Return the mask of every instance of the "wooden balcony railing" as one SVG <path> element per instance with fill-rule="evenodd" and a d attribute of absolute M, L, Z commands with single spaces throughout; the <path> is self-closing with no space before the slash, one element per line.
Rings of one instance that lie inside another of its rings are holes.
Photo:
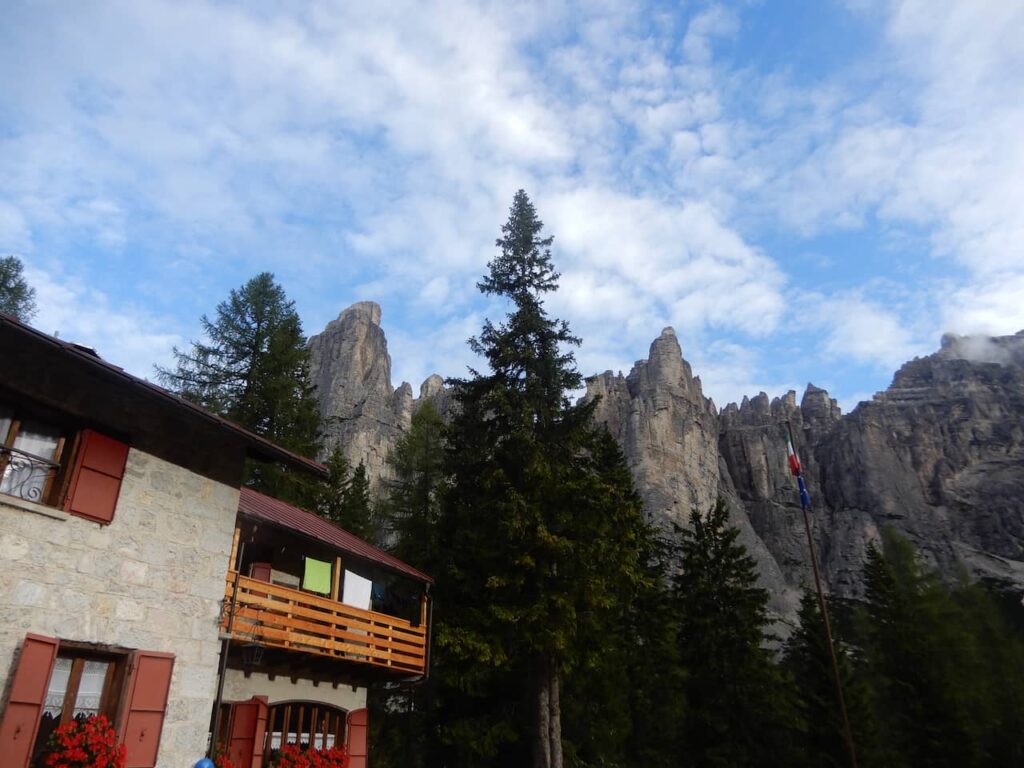
<path fill-rule="evenodd" d="M 381 667 L 398 673 L 424 674 L 426 662 L 426 611 L 419 626 L 400 618 L 357 608 L 298 590 L 239 575 L 230 570 L 227 576 L 221 626 L 236 642 L 257 642 L 267 647 L 286 649 Z"/>

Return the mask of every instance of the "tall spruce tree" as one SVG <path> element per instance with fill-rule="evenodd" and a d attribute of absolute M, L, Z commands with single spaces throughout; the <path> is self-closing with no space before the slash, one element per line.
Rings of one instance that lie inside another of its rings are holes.
<path fill-rule="evenodd" d="M 28 284 L 23 275 L 23 266 L 20 260 L 13 255 L 0 258 L 0 312 L 12 315 L 23 322 L 29 322 L 36 314 L 35 289 Z"/>
<path fill-rule="evenodd" d="M 678 639 L 680 660 L 687 673 L 682 687 L 688 707 L 681 735 L 682 761 L 693 766 L 760 766 L 791 765 L 800 762 L 795 742 L 797 718 L 791 689 L 767 647 L 767 591 L 757 586 L 756 564 L 737 539 L 739 531 L 730 525 L 727 506 L 721 499 L 710 512 L 693 511 L 690 528 L 683 531 L 681 549 L 681 570 L 674 583 L 679 619 Z"/>
<path fill-rule="evenodd" d="M 525 192 L 518 191 L 480 290 L 511 302 L 511 312 L 499 326 L 487 321 L 470 346 L 486 361 L 488 371 L 452 382 L 457 408 L 449 433 L 446 473 L 451 480 L 438 524 L 439 546 L 447 559 L 438 579 L 437 623 L 438 667 L 447 687 L 445 736 L 454 753 L 451 762 L 466 766 L 520 764 L 528 758 L 536 768 L 560 768 L 564 764 L 561 722 L 562 673 L 586 655 L 581 627 L 598 623 L 618 602 L 624 586 L 640 579 L 640 543 L 631 533 L 604 541 L 613 517 L 638 519 L 638 511 L 609 501 L 610 475 L 597 467 L 603 446 L 590 424 L 594 404 L 572 404 L 569 395 L 583 384 L 570 347 L 580 344 L 565 322 L 548 317 L 542 298 L 557 288 L 558 275 L 551 262 L 551 237 L 542 236 L 543 226 Z"/>
<path fill-rule="evenodd" d="M 194 341 L 188 350 L 173 349 L 177 364 L 173 369 L 157 368 L 158 380 L 180 395 L 259 434 L 292 451 L 305 456 L 316 456 L 320 447 L 320 418 L 308 371 L 309 355 L 297 312 L 271 274 L 265 271 L 231 292 L 228 299 L 218 304 L 213 321 L 203 314 L 200 321 L 206 341 Z M 276 466 L 251 462 L 247 465 L 246 484 L 260 491 L 310 507 L 316 503 L 316 487 L 306 478 L 297 477 Z"/>

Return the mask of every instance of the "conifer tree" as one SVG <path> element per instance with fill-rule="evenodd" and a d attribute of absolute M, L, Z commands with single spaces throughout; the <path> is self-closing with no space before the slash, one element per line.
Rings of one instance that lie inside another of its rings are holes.
<path fill-rule="evenodd" d="M 349 532 L 369 542 L 376 543 L 378 539 L 378 532 L 375 524 L 370 493 L 369 481 L 364 463 L 360 462 L 352 473 L 343 491 L 340 509 L 340 518 L 337 523 Z"/>
<path fill-rule="evenodd" d="M 608 519 L 617 514 L 632 518 L 637 512 L 608 501 L 609 474 L 601 481 L 601 445 L 590 425 L 594 403 L 571 404 L 569 394 L 583 384 L 570 349 L 580 343 L 565 323 L 548 317 L 542 297 L 557 288 L 558 275 L 551 262 L 551 238 L 542 236 L 543 226 L 525 192 L 518 191 L 481 290 L 511 303 L 510 315 L 499 326 L 487 321 L 470 346 L 487 362 L 487 372 L 471 371 L 472 378 L 452 381 L 457 408 L 449 433 L 446 473 L 451 480 L 438 525 L 439 545 L 447 560 L 436 587 L 449 606 L 436 605 L 438 666 L 449 688 L 449 716 L 445 722 L 446 740 L 460 751 L 453 761 L 463 765 L 496 765 L 531 760 L 535 768 L 560 768 L 564 764 L 561 728 L 562 673 L 584 656 L 581 627 L 601 620 L 640 571 L 637 537 L 626 533 L 617 544 L 606 542 L 595 531 L 610 531 Z M 523 704 L 522 717 L 506 708 L 511 701 Z"/>
<path fill-rule="evenodd" d="M 428 400 L 413 414 L 409 430 L 400 439 L 388 457 L 391 477 L 383 481 L 384 495 L 381 506 L 385 543 L 394 555 L 431 575 L 442 570 L 444 554 L 437 544 L 437 526 L 444 487 L 444 424 L 436 408 Z M 448 712 L 437 705 L 436 683 L 438 678 L 436 672 L 421 684 L 400 693 L 383 691 L 374 694 L 375 716 L 371 723 L 372 764 L 381 768 L 422 768 L 439 764 L 437 735 L 440 721 L 446 719 Z"/>
<path fill-rule="evenodd" d="M 35 295 L 35 289 L 28 284 L 23 275 L 23 267 L 20 259 L 13 255 L 0 258 L 0 312 L 12 315 L 23 322 L 28 322 L 34 317 L 36 310 Z"/>
<path fill-rule="evenodd" d="M 340 443 L 335 443 L 325 464 L 328 470 L 328 477 L 318 490 L 315 508 L 318 514 L 336 525 L 343 526 L 343 519 L 345 515 L 345 495 L 348 489 L 350 480 L 350 468 Z"/>
<path fill-rule="evenodd" d="M 1005 685 L 1008 670 L 993 671 L 991 661 L 992 653 L 1009 641 L 1005 634 L 991 646 L 981 642 L 974 620 L 932 570 L 924 567 L 910 543 L 890 529 L 883 530 L 883 549 L 872 548 L 865 567 L 866 602 L 863 614 L 866 671 L 876 692 L 877 712 L 886 744 L 885 764 L 895 766 L 978 766 L 991 764 L 994 735 L 1006 713 L 1000 711 L 997 690 Z"/>
<path fill-rule="evenodd" d="M 393 476 L 384 481 L 385 496 L 382 511 L 388 539 L 392 542 L 396 556 L 430 574 L 439 568 L 436 528 L 440 509 L 441 495 L 444 489 L 444 424 L 436 408 L 429 401 L 422 404 L 412 417 L 409 431 L 398 442 L 387 460 Z"/>
<path fill-rule="evenodd" d="M 206 341 L 195 341 L 189 350 L 173 349 L 177 365 L 172 369 L 156 368 L 159 380 L 178 394 L 302 456 L 316 456 L 320 447 L 320 418 L 308 369 L 309 355 L 298 314 L 271 273 L 263 272 L 247 282 L 217 306 L 215 320 L 203 315 L 200 321 Z M 260 491 L 307 506 L 316 504 L 316 487 L 307 478 L 295 476 L 274 465 L 251 462 L 247 465 L 246 484 Z"/>
<path fill-rule="evenodd" d="M 680 660 L 687 674 L 683 687 L 688 711 L 681 733 L 681 751 L 688 766 L 733 766 L 790 765 L 799 761 L 794 749 L 796 721 L 792 692 L 767 647 L 767 592 L 758 586 L 755 563 L 737 539 L 739 530 L 729 524 L 728 509 L 721 499 L 708 514 L 694 509 L 690 527 L 682 532 L 681 571 L 673 584 L 680 618 L 678 636 Z"/>
<path fill-rule="evenodd" d="M 799 624 L 785 646 L 785 665 L 795 684 L 796 700 L 801 717 L 806 764 L 826 768 L 847 768 L 850 764 L 835 685 L 835 680 L 817 597 L 808 588 L 802 594 L 799 612 Z M 833 644 L 859 766 L 881 765 L 876 747 L 876 729 L 872 716 L 870 694 L 863 677 L 857 674 L 853 660 L 842 643 L 834 635 Z"/>

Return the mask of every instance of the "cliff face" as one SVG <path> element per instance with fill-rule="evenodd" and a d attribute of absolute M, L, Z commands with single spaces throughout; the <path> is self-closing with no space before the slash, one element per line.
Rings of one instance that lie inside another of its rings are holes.
<path fill-rule="evenodd" d="M 905 364 L 889 388 L 844 417 L 827 392 L 810 384 L 798 405 L 795 393 L 771 400 L 763 393 L 717 412 L 682 356 L 670 328 L 653 343 L 648 361 L 639 361 L 626 378 L 608 373 L 588 379 L 588 397 L 602 396 L 597 415 L 621 442 L 655 522 L 683 524 L 692 506 L 707 508 L 718 494 L 726 498 L 781 612 L 792 605 L 790 591 L 811 579 L 802 518 L 786 456 L 786 423 L 792 425 L 814 502 L 813 527 L 824 574 L 832 592 L 853 597 L 862 593 L 862 567 L 867 550 L 887 524 L 903 532 L 942 573 L 953 579 L 964 566 L 972 575 L 1024 586 L 1024 333 L 996 339 L 946 337 L 939 353 Z"/>
<path fill-rule="evenodd" d="M 684 359 L 673 329 L 667 327 L 651 345 L 648 359 L 637 361 L 628 377 L 607 372 L 587 379 L 587 398 L 600 397 L 595 413 L 596 420 L 606 424 L 623 449 L 652 522 L 666 534 L 687 524 L 692 508 L 709 509 L 720 495 L 729 502 L 732 520 L 740 531 L 740 539 L 757 562 L 762 584 L 772 594 L 771 609 L 781 617 L 795 614 L 797 598 L 773 556 L 748 519 L 719 451 L 720 420 L 714 403 L 703 395 L 699 377 L 694 377 L 690 366 Z"/>
<path fill-rule="evenodd" d="M 708 509 L 720 495 L 728 501 L 743 541 L 758 562 L 763 583 L 773 594 L 772 608 L 782 616 L 795 613 L 795 590 L 810 578 L 801 513 L 786 459 L 785 425 L 791 423 L 812 495 L 814 530 L 826 580 L 835 593 L 852 596 L 862 593 L 861 573 L 866 551 L 886 524 L 901 530 L 947 577 L 954 578 L 962 566 L 974 575 L 1024 586 L 1024 333 L 998 339 L 945 337 L 939 353 L 904 364 L 889 388 L 844 417 L 826 391 L 809 384 L 798 404 L 795 392 L 770 401 L 764 393 L 718 410 L 685 360 L 673 330 L 667 327 L 626 377 L 608 372 L 587 379 L 587 398 L 601 397 L 595 413 L 622 445 L 652 520 L 666 532 L 686 523 L 691 508 Z M 428 377 L 415 400 L 409 384 L 391 387 L 391 364 L 378 305 L 367 302 L 351 306 L 310 341 L 313 377 L 327 423 L 328 449 L 339 441 L 353 466 L 363 460 L 374 483 L 387 474 L 386 457 L 408 426 L 419 403 L 431 398 L 443 413 L 451 406 L 440 376 Z"/>
<path fill-rule="evenodd" d="M 375 482 L 386 472 L 386 458 L 394 444 L 408 427 L 412 411 L 412 390 L 405 382 L 396 391 L 391 384 L 391 361 L 381 324 L 381 307 L 374 302 L 360 302 L 346 309 L 320 333 L 309 340 L 311 380 L 316 387 L 326 434 L 325 450 L 328 455 L 335 445 L 340 444 L 351 467 L 362 461 Z"/>
<path fill-rule="evenodd" d="M 412 415 L 423 401 L 430 399 L 440 408 L 447 407 L 447 396 L 440 376 L 432 375 L 420 386 L 420 399 L 414 399 L 411 386 L 404 382 L 396 389 L 391 384 L 391 361 L 384 332 L 381 327 L 381 307 L 373 302 L 360 302 L 348 307 L 319 334 L 309 338 L 311 380 L 316 387 L 321 415 L 325 424 L 324 459 L 339 443 L 351 467 L 364 463 L 373 488 L 377 488 L 381 479 L 389 475 L 387 457 L 399 439 L 409 428 Z"/>

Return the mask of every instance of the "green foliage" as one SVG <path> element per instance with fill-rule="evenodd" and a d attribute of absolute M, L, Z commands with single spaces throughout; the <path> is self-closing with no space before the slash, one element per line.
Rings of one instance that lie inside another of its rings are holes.
<path fill-rule="evenodd" d="M 445 487 L 444 463 L 445 449 L 444 424 L 439 413 L 432 403 L 426 402 L 413 414 L 409 430 L 398 443 L 388 459 L 393 478 L 384 482 L 385 497 L 382 506 L 382 516 L 390 538 L 395 542 L 394 553 L 403 560 L 428 573 L 436 572 L 441 565 L 438 559 L 437 524 L 440 512 L 440 499 Z"/>
<path fill-rule="evenodd" d="M 978 587 L 963 585 L 951 592 L 923 565 L 908 541 L 889 530 L 884 532 L 884 551 L 872 549 L 865 567 L 867 599 L 860 618 L 865 649 L 865 670 L 876 692 L 878 716 L 886 747 L 885 764 L 896 766 L 973 766 L 1018 764 L 1024 754 L 1024 732 L 1022 728 L 1024 681 L 1020 639 L 1011 636 L 991 597 Z"/>
<path fill-rule="evenodd" d="M 360 462 L 353 472 L 345 489 L 342 498 L 339 524 L 349 532 L 371 543 L 378 541 L 379 536 L 375 523 L 372 509 L 368 476 L 364 464 Z"/>
<path fill-rule="evenodd" d="M 174 349 L 175 369 L 156 369 L 160 382 L 180 395 L 302 456 L 316 456 L 320 447 L 320 418 L 308 370 L 309 354 L 295 307 L 269 273 L 264 272 L 253 278 L 217 306 L 214 321 L 203 315 L 200 322 L 207 341 L 195 341 L 189 350 Z M 317 488 L 309 479 L 295 476 L 274 465 L 249 462 L 245 484 L 263 492 L 306 506 L 315 505 Z"/>
<path fill-rule="evenodd" d="M 817 596 L 807 588 L 801 598 L 798 627 L 786 643 L 784 665 L 795 684 L 799 711 L 803 721 L 803 742 L 807 765 L 829 768 L 846 768 L 850 765 L 832 665 Z M 877 726 L 874 720 L 870 693 L 865 676 L 856 674 L 854 662 L 846 648 L 833 633 L 833 645 L 859 766 L 882 765 L 877 750 Z"/>
<path fill-rule="evenodd" d="M 36 312 L 35 289 L 28 284 L 23 275 L 23 265 L 16 256 L 10 255 L 0 258 L 0 313 L 12 315 L 23 322 L 30 322 Z"/>
<path fill-rule="evenodd" d="M 351 471 L 340 444 L 335 444 L 327 461 L 328 479 L 317 489 L 315 509 L 321 516 L 366 541 L 375 543 L 380 539 L 374 515 L 368 477 L 363 462 Z"/>
<path fill-rule="evenodd" d="M 479 288 L 511 302 L 511 312 L 499 326 L 487 321 L 471 347 L 487 361 L 488 372 L 451 382 L 457 407 L 449 433 L 444 474 L 449 482 L 437 522 L 437 547 L 444 557 L 437 572 L 436 637 L 436 673 L 442 681 L 447 708 L 443 736 L 459 765 L 494 765 L 527 758 L 530 731 L 544 718 L 536 702 L 568 670 L 594 669 L 607 649 L 608 635 L 644 577 L 642 553 L 647 534 L 632 483 L 620 451 L 608 435 L 590 427 L 593 403 L 571 404 L 569 394 L 583 384 L 570 349 L 579 343 L 565 323 L 548 317 L 540 297 L 556 289 L 558 276 L 550 260 L 551 237 L 542 237 L 542 224 L 525 193 L 519 191 L 497 244 L 500 250 Z M 575 695 L 562 684 L 563 702 Z"/>
<path fill-rule="evenodd" d="M 681 571 L 675 579 L 674 588 L 679 613 L 678 634 L 679 660 L 687 675 L 682 688 L 689 709 L 681 730 L 681 750 L 690 766 L 747 766 L 792 764 L 798 760 L 793 748 L 797 722 L 791 689 L 767 648 L 767 592 L 756 585 L 755 563 L 737 539 L 739 530 L 729 525 L 728 510 L 721 499 L 708 514 L 694 509 L 690 528 L 683 531 L 681 550 Z"/>
<path fill-rule="evenodd" d="M 318 490 L 315 510 L 321 516 L 335 524 L 344 527 L 342 522 L 345 515 L 345 497 L 349 486 L 350 474 L 350 468 L 340 443 L 336 443 L 333 447 L 325 464 L 328 470 L 328 477 Z"/>

